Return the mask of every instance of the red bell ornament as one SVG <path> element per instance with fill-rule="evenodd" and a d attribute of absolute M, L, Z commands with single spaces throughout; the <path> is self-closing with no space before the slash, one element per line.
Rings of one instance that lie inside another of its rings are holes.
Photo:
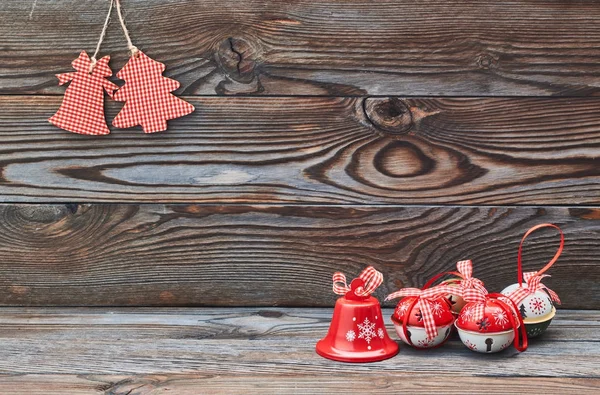
<path fill-rule="evenodd" d="M 402 297 L 395 310 L 392 319 L 397 333 L 403 342 L 417 348 L 432 348 L 442 345 L 449 337 L 454 320 L 449 301 L 444 297 L 455 289 L 447 285 L 441 285 L 427 289 L 409 288 L 402 289 L 387 296 L 386 300 Z"/>
<path fill-rule="evenodd" d="M 350 287 L 346 286 L 346 276 L 342 273 L 338 272 L 333 275 L 333 290 L 335 294 L 345 295 L 337 300 L 329 330 L 326 336 L 316 344 L 316 352 L 323 357 L 341 362 L 375 362 L 394 357 L 398 352 L 398 344 L 389 337 L 386 330 L 379 301 L 371 295 L 383 280 L 383 275 L 372 267 L 367 267 L 360 276 L 351 282 Z"/>
<path fill-rule="evenodd" d="M 505 295 L 517 305 L 525 325 L 528 337 L 535 337 L 540 335 L 546 331 L 556 313 L 554 303 L 560 304 L 560 300 L 557 294 L 541 283 L 542 278 L 550 276 L 544 274 L 558 259 L 562 252 L 564 245 L 564 234 L 558 226 L 551 224 L 540 224 L 528 230 L 523 237 L 520 244 L 518 252 L 518 283 L 505 288 L 501 293 Z M 555 228 L 560 234 L 560 245 L 553 259 L 549 262 L 540 271 L 523 273 L 522 268 L 522 250 L 525 239 L 536 230 L 547 227 Z"/>
<path fill-rule="evenodd" d="M 455 323 L 460 338 L 464 345 L 473 351 L 484 353 L 494 353 L 504 350 L 514 342 L 515 348 L 519 351 L 525 351 L 527 347 L 527 337 L 524 324 L 516 311 L 516 305 L 503 295 L 499 294 L 489 294 L 478 289 L 472 288 L 463 291 L 463 297 L 467 302 Z"/>

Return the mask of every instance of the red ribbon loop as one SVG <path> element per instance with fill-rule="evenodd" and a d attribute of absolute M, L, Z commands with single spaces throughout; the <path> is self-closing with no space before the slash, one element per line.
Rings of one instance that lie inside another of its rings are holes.
<path fill-rule="evenodd" d="M 505 312 L 506 312 L 515 333 L 514 346 L 520 353 L 526 350 L 528 346 L 528 342 L 526 328 L 522 318 L 518 311 L 517 305 L 509 298 L 502 294 L 498 293 L 492 293 L 487 295 L 487 297 L 496 299 L 500 304 Z"/>
<path fill-rule="evenodd" d="M 437 328 L 431 306 L 435 299 L 441 296 L 445 296 L 456 292 L 456 288 L 445 285 L 441 285 L 426 289 L 412 288 L 405 288 L 388 295 L 385 300 L 391 300 L 399 297 L 412 296 L 416 296 L 417 297 L 411 305 L 406 313 L 406 317 L 403 321 L 403 326 L 405 334 L 407 333 L 406 327 L 408 323 L 408 318 L 417 302 L 419 302 L 425 331 L 428 337 L 431 339 L 435 338 L 438 334 Z M 407 335 L 406 338 L 410 343 L 410 339 Z"/>
<path fill-rule="evenodd" d="M 514 303 L 518 304 L 527 296 L 534 293 L 539 290 L 545 290 L 550 296 L 553 302 L 560 304 L 560 299 L 556 293 L 541 283 L 542 278 L 549 276 L 543 274 L 559 259 L 564 247 L 564 235 L 561 229 L 556 225 L 548 223 L 544 223 L 531 228 L 526 232 L 521 241 L 518 252 L 518 279 L 519 287 L 508 296 Z M 523 245 L 527 237 L 536 230 L 546 227 L 550 227 L 558 230 L 560 237 L 560 244 L 558 249 L 553 258 L 540 270 L 536 272 L 531 272 L 523 273 L 522 268 L 522 253 Z M 523 282 L 527 283 L 526 287 L 523 286 Z"/>
<path fill-rule="evenodd" d="M 383 274 L 371 266 L 369 266 L 361 273 L 359 277 L 352 281 L 355 284 L 359 284 L 356 288 L 352 288 L 347 285 L 345 275 L 340 272 L 333 273 L 333 292 L 339 295 L 345 295 L 351 293 L 360 298 L 365 298 L 372 294 L 375 290 L 375 289 L 381 285 L 383 281 Z"/>

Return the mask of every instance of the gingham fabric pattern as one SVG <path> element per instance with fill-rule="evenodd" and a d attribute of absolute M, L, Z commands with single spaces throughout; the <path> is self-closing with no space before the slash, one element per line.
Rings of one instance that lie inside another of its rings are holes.
<path fill-rule="evenodd" d="M 474 289 L 478 290 L 485 295 L 488 293 L 482 281 L 476 278 L 472 277 L 473 269 L 471 260 L 466 260 L 457 262 L 457 270 L 463 277 L 459 284 L 461 288 L 465 291 L 470 289 Z"/>
<path fill-rule="evenodd" d="M 117 77 L 125 81 L 125 85 L 115 94 L 114 99 L 118 101 L 124 101 L 125 105 L 113 121 L 113 125 L 119 128 L 126 128 L 141 125 L 145 133 L 152 133 L 167 130 L 167 120 L 177 118 L 189 114 L 194 111 L 194 106 L 174 96 L 170 92 L 176 90 L 180 85 L 177 81 L 161 76 L 165 69 L 164 64 L 153 60 L 139 50 L 129 60 L 122 70 L 118 72 Z"/>
<path fill-rule="evenodd" d="M 488 293 L 486 289 L 482 290 L 478 288 L 465 288 L 460 291 L 464 300 L 468 302 L 473 302 L 477 303 L 473 307 L 473 318 L 476 320 L 481 320 L 484 316 L 487 297 Z"/>
<path fill-rule="evenodd" d="M 82 51 L 79 57 L 71 63 L 76 72 L 67 73 L 57 75 L 60 85 L 70 82 L 59 110 L 48 120 L 54 125 L 65 130 L 75 133 L 87 135 L 105 135 L 110 133 L 104 116 L 104 90 L 111 96 L 118 86 L 105 79 L 113 74 L 108 64 L 110 56 L 103 57 L 97 63 L 90 74 L 91 61 L 86 52 Z"/>
<path fill-rule="evenodd" d="M 539 290 L 545 290 L 550 296 L 553 302 L 560 304 L 561 302 L 557 294 L 552 290 L 547 287 L 541 283 L 542 277 L 551 277 L 548 275 L 538 275 L 537 272 L 528 272 L 523 274 L 524 279 L 527 284 L 524 284 L 508 295 L 508 298 L 518 305 L 523 299 L 529 295 L 534 293 Z"/>
<path fill-rule="evenodd" d="M 357 288 L 354 292 L 357 296 L 363 297 L 372 294 L 375 290 L 383 281 L 383 274 L 371 266 L 369 266 L 361 273 L 359 277 L 364 283 L 364 287 Z M 345 275 L 340 272 L 333 273 L 333 292 L 339 295 L 345 295 L 346 293 L 351 291 L 351 289 L 347 284 Z"/>
<path fill-rule="evenodd" d="M 417 288 L 405 288 L 391 294 L 386 297 L 386 301 L 400 297 L 411 296 L 415 296 L 419 297 L 419 303 L 421 308 L 422 318 L 424 325 L 425 332 L 430 339 L 432 339 L 438 335 L 437 326 L 436 328 L 435 319 L 431 307 L 433 300 L 441 296 L 443 297 L 452 293 L 457 294 L 457 288 L 445 285 L 440 285 L 422 290 Z"/>

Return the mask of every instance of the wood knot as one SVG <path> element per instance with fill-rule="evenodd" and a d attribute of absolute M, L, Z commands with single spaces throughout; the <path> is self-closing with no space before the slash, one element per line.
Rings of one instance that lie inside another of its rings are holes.
<path fill-rule="evenodd" d="M 255 70 L 256 64 L 255 60 L 257 56 L 257 48 L 247 41 L 241 38 L 235 38 L 231 37 L 222 41 L 218 49 L 217 56 L 217 61 L 228 77 L 239 83 L 249 83 L 253 81 L 255 77 Z"/>
<path fill-rule="evenodd" d="M 396 135 L 405 134 L 409 132 L 413 126 L 413 116 L 411 110 L 403 101 L 398 98 L 366 98 L 363 103 L 363 109 L 366 116 L 375 127 L 385 132 Z"/>
<path fill-rule="evenodd" d="M 259 316 L 267 318 L 279 318 L 283 316 L 283 313 L 278 311 L 272 310 L 259 310 L 257 313 Z"/>
<path fill-rule="evenodd" d="M 488 53 L 483 53 L 485 54 L 479 54 L 476 58 L 476 63 L 478 68 L 485 70 L 496 68 L 498 63 L 499 58 Z"/>
<path fill-rule="evenodd" d="M 72 210 L 65 205 L 18 205 L 13 207 L 14 213 L 19 219 L 28 223 L 51 224 L 59 221 L 68 216 L 73 214 Z"/>

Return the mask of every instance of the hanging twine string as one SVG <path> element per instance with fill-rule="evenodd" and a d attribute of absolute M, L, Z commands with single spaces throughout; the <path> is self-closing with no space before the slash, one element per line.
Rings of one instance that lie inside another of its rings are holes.
<path fill-rule="evenodd" d="M 105 37 L 106 33 L 110 20 L 111 12 L 112 14 L 113 2 L 115 0 L 111 0 L 110 3 L 109 8 L 105 22 L 98 42 L 94 53 L 90 60 L 91 60 L 89 73 L 92 73 L 95 66 L 97 62 L 97 58 L 96 58 L 100 50 L 101 46 L 102 43 Z"/>
<path fill-rule="evenodd" d="M 133 45 L 133 44 L 129 35 L 128 29 L 127 29 L 124 18 L 122 14 L 120 3 L 120 0 L 113 0 L 116 1 L 116 8 L 123 32 L 127 41 L 128 47 L 131 53 L 131 56 L 137 56 L 137 55 L 139 51 L 137 47 Z"/>
<path fill-rule="evenodd" d="M 108 13 L 104 24 L 102 30 L 100 37 L 93 55 L 90 59 L 91 60 L 89 73 L 92 73 L 94 68 L 97 63 L 97 58 L 102 44 L 105 38 L 106 34 L 108 28 L 113 7 L 116 2 L 116 7 L 120 23 L 124 34 L 127 41 L 128 48 L 132 56 L 137 56 L 139 51 L 137 47 L 133 45 L 127 28 L 125 22 L 121 9 L 120 0 L 110 0 Z"/>

